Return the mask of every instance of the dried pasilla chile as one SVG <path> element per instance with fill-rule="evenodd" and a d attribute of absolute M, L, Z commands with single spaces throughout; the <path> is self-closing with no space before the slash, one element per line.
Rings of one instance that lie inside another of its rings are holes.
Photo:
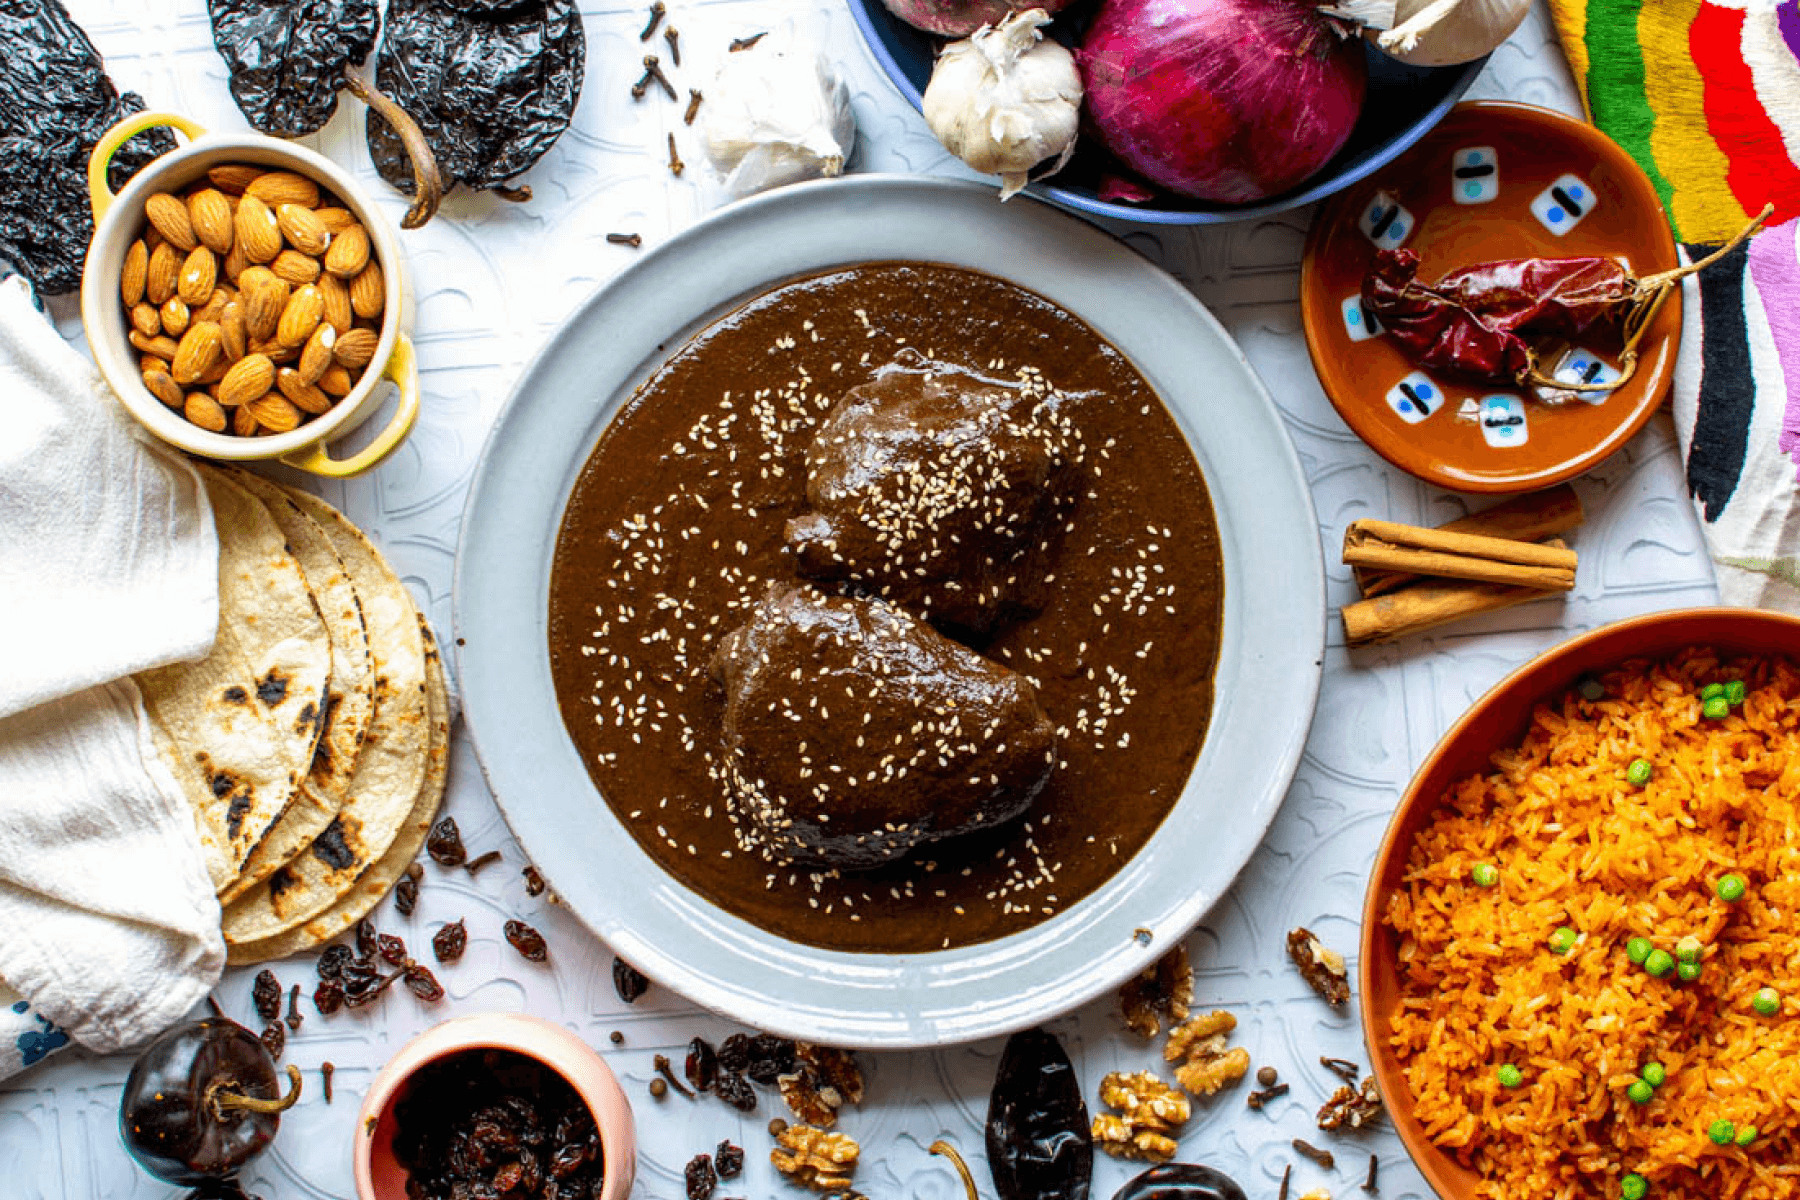
<path fill-rule="evenodd" d="M 215 46 L 230 70 L 230 89 L 237 106 L 253 127 L 273 136 L 298 137 L 318 131 L 335 113 L 340 91 L 350 91 L 404 132 L 402 151 L 413 186 L 414 204 L 402 222 L 403 228 L 418 228 L 435 212 L 444 187 L 417 123 L 392 101 L 369 86 L 353 69 L 369 57 L 379 30 L 378 0 L 207 0 Z"/>
<path fill-rule="evenodd" d="M 1075 1072 L 1057 1037 L 1045 1030 L 1036 1027 L 1012 1035 L 1003 1051 L 989 1105 L 986 1129 L 986 1150 L 999 1200 L 1086 1200 L 1092 1172 L 1093 1146 L 1088 1113 Z"/>
<path fill-rule="evenodd" d="M 0 105 L 5 153 L 0 154 L 0 264 L 19 271 L 43 294 L 67 293 L 79 287 L 84 260 L 94 229 L 87 182 L 88 156 L 103 133 L 128 115 L 142 110 L 145 102 L 134 93 L 120 94 L 107 76 L 99 52 L 57 0 L 11 0 L 0 6 Z M 164 128 L 130 138 L 110 162 L 109 182 L 116 190 L 151 159 L 174 148 L 174 137 Z"/>
<path fill-rule="evenodd" d="M 578 101 L 584 72 L 586 39 L 575 0 L 522 0 L 505 4 L 469 0 L 390 0 L 386 33 L 376 57 L 376 85 L 419 122 L 445 185 L 494 190 L 507 199 L 528 200 L 530 189 L 509 187 L 507 182 L 531 167 L 566 129 Z M 402 143 L 386 120 L 371 110 L 365 131 L 372 158 L 384 180 L 403 188 L 408 168 Z"/>
<path fill-rule="evenodd" d="M 1114 1195 L 1113 1200 L 1247 1200 L 1245 1192 L 1234 1180 L 1214 1168 L 1201 1164 L 1173 1162 L 1158 1165 L 1143 1172 L 1129 1181 Z"/>

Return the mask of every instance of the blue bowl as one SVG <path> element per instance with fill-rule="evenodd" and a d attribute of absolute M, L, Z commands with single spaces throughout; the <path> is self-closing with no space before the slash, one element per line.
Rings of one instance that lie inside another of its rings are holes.
<path fill-rule="evenodd" d="M 1442 119 L 1476 79 L 1487 59 L 1440 69 L 1411 67 L 1365 45 L 1370 74 L 1365 102 L 1348 142 L 1331 161 L 1295 189 L 1253 204 L 1225 205 L 1181 197 L 1157 188 L 1154 200 L 1139 204 L 1100 199 L 1101 180 L 1106 173 L 1136 181 L 1136 176 L 1104 150 L 1093 136 L 1085 136 L 1068 166 L 1049 180 L 1031 185 L 1036 194 L 1070 209 L 1090 215 L 1137 222 L 1178 225 L 1216 224 L 1257 218 L 1302 206 L 1338 191 L 1375 172 L 1409 148 Z M 916 29 L 894 16 L 880 0 L 848 0 L 851 13 L 877 61 L 904 97 L 918 110 L 941 39 Z M 1072 46 L 1097 4 L 1079 3 L 1060 13 L 1049 31 Z"/>

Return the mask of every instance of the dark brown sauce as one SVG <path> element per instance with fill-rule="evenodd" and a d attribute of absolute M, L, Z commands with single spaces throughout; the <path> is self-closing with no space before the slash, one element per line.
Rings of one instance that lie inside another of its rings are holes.
<path fill-rule="evenodd" d="M 559 534 L 549 596 L 549 653 L 563 719 L 601 794 L 646 852 L 679 881 L 722 908 L 779 935 L 830 949 L 915 953 L 994 939 L 1038 924 L 1101 886 L 1146 843 L 1177 800 L 1200 749 L 1211 708 L 1223 582 L 1216 524 L 1202 475 L 1176 423 L 1131 364 L 1083 322 L 1037 295 L 981 273 L 934 265 L 880 262 L 809 277 L 767 291 L 693 337 L 643 386 L 606 429 L 573 490 Z M 995 376 L 1037 370 L 1065 397 L 1083 443 L 1072 514 L 1048 562 L 1042 611 L 977 648 L 1030 678 L 1059 733 L 1060 767 L 1030 810 L 1009 826 L 928 846 L 911 859 L 872 871 L 836 873 L 773 864 L 738 848 L 714 768 L 723 695 L 706 670 L 716 644 L 773 583 L 797 578 L 782 536 L 787 520 L 804 509 L 804 450 L 824 412 L 906 347 Z"/>

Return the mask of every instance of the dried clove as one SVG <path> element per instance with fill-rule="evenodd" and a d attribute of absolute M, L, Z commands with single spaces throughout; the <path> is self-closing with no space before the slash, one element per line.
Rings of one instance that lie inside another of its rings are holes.
<path fill-rule="evenodd" d="M 668 44 L 671 58 L 671 62 L 673 66 L 679 67 L 681 62 L 679 48 L 679 31 L 672 25 L 664 30 L 664 40 Z"/>
<path fill-rule="evenodd" d="M 1278 1200 L 1288 1200 L 1291 1174 L 1292 1168 L 1290 1163 L 1284 1166 L 1284 1172 L 1281 1181 L 1278 1196 Z"/>
<path fill-rule="evenodd" d="M 303 1019 L 298 1007 L 301 986 L 297 983 L 292 986 L 289 994 L 288 1009 L 285 1021 L 290 1031 L 298 1031 Z"/>
<path fill-rule="evenodd" d="M 685 165 L 679 157 L 675 138 L 672 132 L 668 135 L 669 155 L 668 167 L 673 175 L 679 177 L 682 173 Z"/>
<path fill-rule="evenodd" d="M 683 118 L 684 124 L 692 125 L 696 117 L 703 99 L 702 93 L 696 89 L 689 89 L 689 95 L 690 99 Z"/>
<path fill-rule="evenodd" d="M 641 246 L 642 242 L 641 234 L 633 233 L 624 233 L 610 233 L 606 235 L 606 242 L 613 244 L 630 246 L 634 248 Z"/>
<path fill-rule="evenodd" d="M 1261 1110 L 1267 1102 L 1278 1098 L 1288 1093 L 1289 1085 L 1282 1083 L 1278 1083 L 1261 1090 L 1251 1092 L 1247 1098 L 1247 1103 L 1250 1108 L 1257 1110 Z"/>
<path fill-rule="evenodd" d="M 1370 1157 L 1369 1166 L 1366 1180 L 1361 1186 L 1366 1193 L 1374 1194 L 1378 1192 L 1377 1178 L 1379 1163 L 1378 1155 L 1372 1153 Z"/>
<path fill-rule="evenodd" d="M 667 1083 L 683 1096 L 691 1100 L 695 1098 L 695 1094 L 676 1076 L 667 1057 L 661 1054 L 656 1054 L 653 1060 L 654 1068 Z"/>
<path fill-rule="evenodd" d="M 1321 1065 L 1348 1083 L 1354 1085 L 1358 1080 L 1360 1073 L 1359 1064 L 1346 1059 L 1321 1056 L 1320 1061 Z"/>
<path fill-rule="evenodd" d="M 738 52 L 751 48 L 767 35 L 767 30 L 746 37 L 733 40 L 728 47 L 728 52 Z"/>
<path fill-rule="evenodd" d="M 1335 1159 L 1331 1152 L 1313 1146 L 1301 1139 L 1296 1138 L 1291 1141 L 1296 1152 L 1308 1158 L 1324 1169 L 1330 1170 L 1335 1168 Z"/>
<path fill-rule="evenodd" d="M 660 0 L 655 0 L 650 8 L 648 22 L 640 36 L 640 41 L 648 41 L 655 33 L 667 11 L 665 4 Z"/>
<path fill-rule="evenodd" d="M 657 83 L 671 100 L 678 99 L 678 93 L 661 68 L 659 60 L 656 55 L 646 55 L 643 61 L 647 78 Z"/>
<path fill-rule="evenodd" d="M 324 1099 L 327 1104 L 331 1103 L 333 1098 L 333 1077 L 335 1070 L 334 1064 L 328 1060 L 321 1064 L 320 1068 L 322 1079 L 322 1090 Z"/>

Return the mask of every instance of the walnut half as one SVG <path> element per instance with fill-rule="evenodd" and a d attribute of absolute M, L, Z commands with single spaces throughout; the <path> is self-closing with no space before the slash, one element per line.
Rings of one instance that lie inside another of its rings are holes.
<path fill-rule="evenodd" d="M 1350 996 L 1346 964 L 1342 955 L 1326 947 L 1317 937 L 1304 927 L 1297 927 L 1287 935 L 1287 948 L 1290 956 L 1306 982 L 1323 998 L 1336 1008 L 1346 1004 Z"/>
<path fill-rule="evenodd" d="M 1094 1117 L 1091 1134 L 1101 1149 L 1116 1157 L 1164 1162 L 1173 1158 L 1178 1148 L 1173 1134 L 1191 1117 L 1191 1105 L 1185 1095 L 1150 1072 L 1125 1073 L 1115 1072 L 1105 1075 L 1099 1088 L 1102 1102 L 1120 1111 Z"/>
<path fill-rule="evenodd" d="M 1154 1038 L 1161 1030 L 1163 1019 L 1173 1023 L 1187 1019 L 1193 995 L 1193 974 L 1184 945 L 1177 946 L 1123 985 L 1119 997 L 1125 1022 L 1131 1031 L 1146 1039 Z"/>
<path fill-rule="evenodd" d="M 1209 1096 L 1243 1078 L 1250 1066 L 1250 1054 L 1242 1047 L 1227 1048 L 1227 1039 L 1237 1022 L 1233 1015 L 1221 1009 L 1192 1018 L 1171 1032 L 1164 1048 L 1164 1060 L 1181 1064 L 1176 1069 L 1177 1081 L 1190 1093 Z"/>
<path fill-rule="evenodd" d="M 822 1192 L 843 1192 L 847 1190 L 859 1156 L 859 1145 L 846 1134 L 828 1131 L 804 1125 L 789 1125 L 777 1135 L 777 1147 L 771 1150 L 770 1159 L 777 1170 L 790 1180 Z"/>
<path fill-rule="evenodd" d="M 1317 1121 L 1319 1128 L 1329 1131 L 1344 1128 L 1358 1130 L 1373 1122 L 1382 1111 L 1382 1099 L 1374 1076 L 1364 1078 L 1356 1088 L 1342 1086 L 1335 1090 L 1318 1112 Z"/>

